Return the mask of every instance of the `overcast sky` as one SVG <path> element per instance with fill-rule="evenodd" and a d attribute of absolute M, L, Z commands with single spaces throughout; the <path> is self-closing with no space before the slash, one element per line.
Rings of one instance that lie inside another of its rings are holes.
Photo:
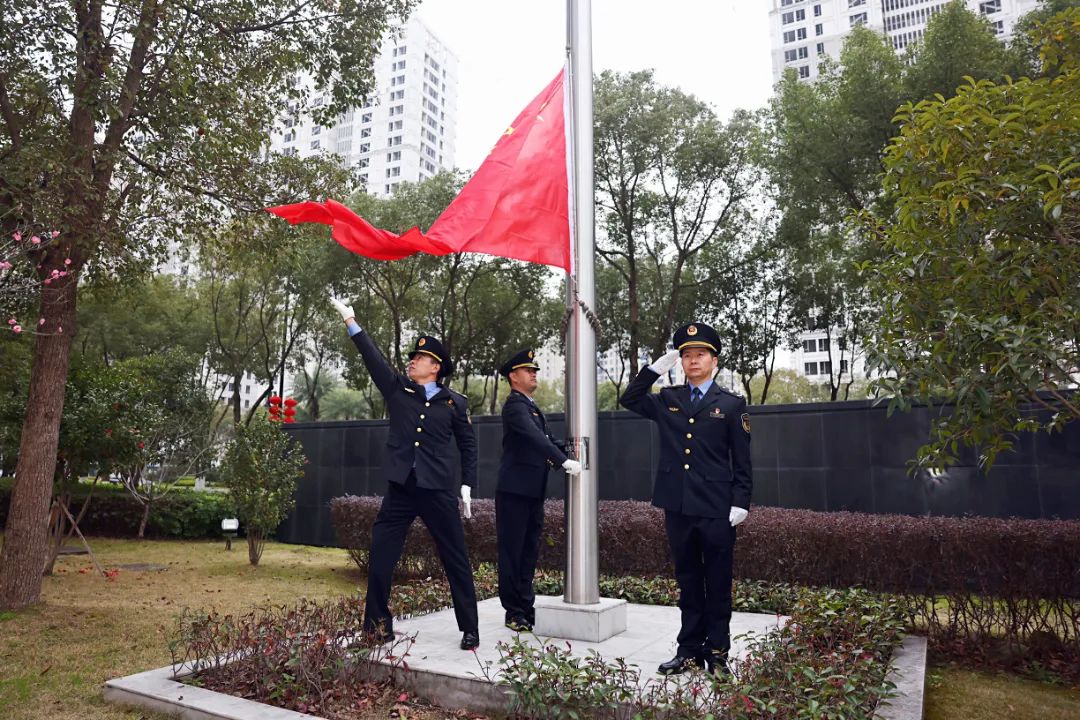
<path fill-rule="evenodd" d="M 593 0 L 593 59 L 595 72 L 607 69 L 626 71 L 654 68 L 659 83 L 680 88 L 712 104 L 723 119 L 734 109 L 763 107 L 772 92 L 768 26 L 768 3 L 760 0 Z M 474 171 L 518 112 L 552 79 L 562 66 L 566 37 L 565 0 L 424 0 L 416 13 L 459 58 L 458 112 L 456 166 Z"/>

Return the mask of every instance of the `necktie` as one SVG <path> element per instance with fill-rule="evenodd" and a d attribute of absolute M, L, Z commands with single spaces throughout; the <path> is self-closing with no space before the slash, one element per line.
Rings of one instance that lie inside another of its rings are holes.
<path fill-rule="evenodd" d="M 691 395 L 691 401 L 692 405 L 696 405 L 700 399 L 702 394 L 699 388 L 693 387 Z"/>

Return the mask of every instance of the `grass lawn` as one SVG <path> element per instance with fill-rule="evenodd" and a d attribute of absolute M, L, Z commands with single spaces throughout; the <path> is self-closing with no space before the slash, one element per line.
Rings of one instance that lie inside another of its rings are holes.
<path fill-rule="evenodd" d="M 106 581 L 92 572 L 79 572 L 91 564 L 87 556 L 66 556 L 58 561 L 56 575 L 44 579 L 43 604 L 23 612 L 0 614 L 0 706 L 4 720 L 39 719 L 149 719 L 153 716 L 104 704 L 101 686 L 106 679 L 166 665 L 171 660 L 167 644 L 179 611 L 184 606 L 240 613 L 265 602 L 288 603 L 300 597 L 323 598 L 354 593 L 360 578 L 343 550 L 268 543 L 260 567 L 249 567 L 244 542 L 235 542 L 233 552 L 226 552 L 221 541 L 147 541 L 91 539 L 98 559 L 109 569 L 136 562 L 163 565 L 167 570 L 143 572 L 122 569 L 113 580 Z M 987 675 L 936 667 L 928 693 L 927 719 L 932 720 L 1009 717 L 1014 719 L 1067 720 L 1080 717 L 1080 693 L 1008 676 Z M 419 720 L 435 720 L 447 714 L 413 707 L 407 716 Z M 371 717 L 389 717 L 393 701 Z"/>

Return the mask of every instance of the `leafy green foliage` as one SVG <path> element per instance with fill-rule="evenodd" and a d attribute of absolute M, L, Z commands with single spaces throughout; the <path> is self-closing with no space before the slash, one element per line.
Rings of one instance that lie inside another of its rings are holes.
<path fill-rule="evenodd" d="M 875 324 L 870 363 L 885 375 L 877 385 L 891 397 L 890 409 L 907 409 L 915 403 L 953 402 L 955 407 L 936 422 L 932 442 L 920 450 L 918 464 L 941 467 L 955 460 L 961 445 L 977 447 L 981 465 L 990 466 L 998 454 L 1012 446 L 1016 433 L 1055 429 L 1080 417 L 1080 404 L 1070 395 L 1080 368 L 1080 285 L 1070 279 L 1080 276 L 1080 42 L 1080 10 L 1074 9 L 1051 20 L 1044 28 L 1043 57 L 1059 71 L 1055 76 L 998 84 L 985 80 L 969 83 L 952 98 L 902 106 L 897 117 L 903 124 L 901 134 L 887 150 L 884 189 L 896 212 L 868 219 L 882 258 L 864 265 L 881 312 Z M 1043 423 L 1030 407 L 1051 408 L 1053 415 Z"/>
<path fill-rule="evenodd" d="M 303 476 L 303 466 L 307 461 L 299 444 L 285 433 L 278 424 L 267 420 L 259 419 L 245 426 L 238 427 L 234 438 L 226 448 L 220 471 L 220 481 L 230 490 L 237 515 L 247 534 L 251 565 L 257 565 L 261 555 L 266 536 L 272 533 L 295 505 L 295 492 L 299 478 Z"/>

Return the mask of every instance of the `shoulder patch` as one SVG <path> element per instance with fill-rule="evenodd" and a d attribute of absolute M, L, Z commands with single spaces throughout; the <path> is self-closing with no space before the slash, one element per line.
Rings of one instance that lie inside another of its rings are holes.
<path fill-rule="evenodd" d="M 751 434 L 751 426 L 750 417 L 748 413 L 743 413 L 741 416 L 742 427 L 747 434 Z"/>

